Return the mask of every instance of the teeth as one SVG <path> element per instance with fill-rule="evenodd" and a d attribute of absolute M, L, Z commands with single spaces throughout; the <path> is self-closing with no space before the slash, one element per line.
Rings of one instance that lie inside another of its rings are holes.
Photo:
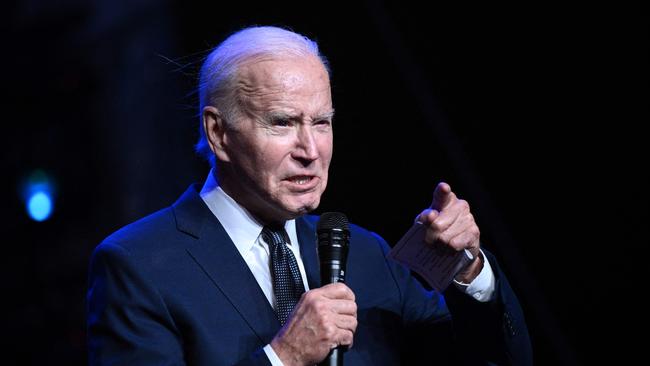
<path fill-rule="evenodd" d="M 311 179 L 303 177 L 300 177 L 292 179 L 292 183 L 293 182 L 300 185 L 301 185 L 305 184 Z"/>

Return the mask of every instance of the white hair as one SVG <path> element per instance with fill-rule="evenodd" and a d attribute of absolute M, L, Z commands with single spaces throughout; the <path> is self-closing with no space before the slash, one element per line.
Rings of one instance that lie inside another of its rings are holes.
<path fill-rule="evenodd" d="M 225 122 L 231 126 L 238 119 L 240 111 L 237 92 L 238 70 L 244 63 L 264 58 L 282 58 L 294 56 L 300 57 L 315 56 L 322 62 L 329 74 L 329 69 L 326 58 L 319 53 L 318 46 L 315 42 L 302 35 L 279 27 L 265 26 L 245 28 L 231 35 L 210 52 L 206 58 L 200 70 L 198 90 L 199 98 L 199 114 L 202 120 L 203 107 L 210 105 L 216 107 L 220 112 Z M 216 162 L 216 158 L 210 147 L 201 121 L 199 128 L 199 139 L 195 147 L 197 153 L 210 162 L 214 169 Z"/>

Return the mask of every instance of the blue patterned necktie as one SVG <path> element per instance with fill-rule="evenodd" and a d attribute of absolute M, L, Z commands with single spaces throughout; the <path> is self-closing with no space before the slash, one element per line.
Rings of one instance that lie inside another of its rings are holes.
<path fill-rule="evenodd" d="M 281 324 L 285 323 L 304 291 L 304 286 L 297 262 L 290 248 L 286 247 L 289 240 L 288 236 L 283 227 L 274 227 L 264 226 L 262 233 L 263 239 L 269 246 L 270 251 L 273 286 L 276 302 L 276 307 L 275 312 Z"/>

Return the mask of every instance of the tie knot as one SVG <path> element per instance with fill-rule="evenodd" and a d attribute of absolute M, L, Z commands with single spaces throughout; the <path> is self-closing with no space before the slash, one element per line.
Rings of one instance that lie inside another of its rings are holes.
<path fill-rule="evenodd" d="M 262 233 L 263 239 L 270 245 L 274 247 L 279 244 L 290 243 L 290 241 L 285 229 L 281 226 L 277 225 L 272 226 L 268 225 L 263 227 Z"/>

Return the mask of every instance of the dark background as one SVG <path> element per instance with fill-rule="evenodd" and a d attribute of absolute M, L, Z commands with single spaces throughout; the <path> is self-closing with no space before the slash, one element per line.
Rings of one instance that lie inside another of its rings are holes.
<path fill-rule="evenodd" d="M 468 200 L 481 229 L 483 245 L 497 255 L 524 307 L 538 365 L 566 365 L 610 362 L 623 365 L 642 349 L 641 322 L 647 320 L 645 303 L 647 227 L 647 145 L 648 97 L 648 18 L 637 3 L 617 6 L 572 3 L 509 4 L 433 2 L 427 5 L 403 1 L 324 3 L 193 3 L 170 0 L 93 1 L 71 0 L 54 2 L 36 0 L 5 4 L 2 38 L 2 213 L 3 258 L 1 270 L 3 291 L 3 364 L 45 364 L 78 365 L 86 363 L 84 303 L 87 264 L 91 251 L 104 237 L 125 224 L 172 203 L 192 182 L 203 181 L 209 169 L 191 150 L 197 136 L 195 80 L 202 57 L 232 31 L 254 24 L 287 26 L 318 41 L 331 64 L 335 109 L 335 152 L 329 186 L 318 212 L 337 210 L 394 243 L 407 230 L 415 215 L 429 204 L 436 182 L 446 180 L 459 196 Z M 41 223 L 28 219 L 20 192 L 24 182 L 36 168 L 45 171 L 57 184 L 53 217 Z"/>

